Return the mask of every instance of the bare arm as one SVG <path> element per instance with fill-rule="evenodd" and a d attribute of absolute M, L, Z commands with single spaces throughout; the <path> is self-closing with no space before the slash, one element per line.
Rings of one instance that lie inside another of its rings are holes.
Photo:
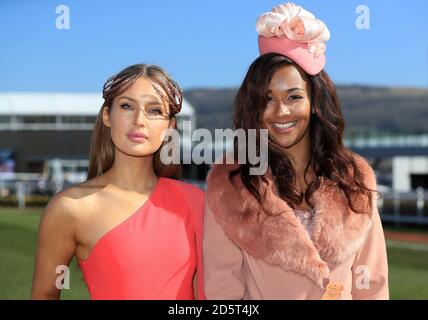
<path fill-rule="evenodd" d="M 69 266 L 71 260 L 75 252 L 76 247 L 76 243 L 74 235 L 75 223 L 75 219 L 72 212 L 72 200 L 63 195 L 58 194 L 49 202 L 42 216 L 39 226 L 37 249 L 35 259 L 35 264 L 32 289 L 31 295 L 32 299 L 59 299 L 61 290 L 56 287 L 61 281 L 57 278 L 64 274 L 63 268 L 61 272 L 57 273 L 57 266 Z"/>

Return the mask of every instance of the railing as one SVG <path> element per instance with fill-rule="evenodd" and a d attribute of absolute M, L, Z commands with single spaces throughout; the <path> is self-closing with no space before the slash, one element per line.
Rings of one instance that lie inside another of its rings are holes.
<path fill-rule="evenodd" d="M 0 123 L 0 131 L 30 131 L 53 130 L 78 130 L 89 131 L 93 129 L 94 123 L 63 123 L 59 122 L 55 123 L 23 123 L 15 122 L 17 123 L 10 122 L 12 123 Z"/>
<path fill-rule="evenodd" d="M 428 137 L 427 133 L 422 135 L 415 135 L 395 136 L 373 137 L 358 137 L 345 139 L 345 144 L 349 147 L 355 147 L 362 148 L 367 147 L 371 148 L 388 147 L 418 147 L 423 148 L 428 147 Z"/>
<path fill-rule="evenodd" d="M 396 227 L 400 227 L 402 223 L 409 223 L 421 225 L 428 225 L 428 212 L 426 204 L 428 197 L 428 192 L 421 187 L 412 192 L 387 192 L 382 194 L 382 198 L 378 199 L 378 206 L 382 221 L 389 222 L 393 222 Z"/>
<path fill-rule="evenodd" d="M 414 224 L 424 226 L 428 225 L 428 192 L 419 187 L 416 191 L 410 192 L 383 192 L 382 197 L 377 200 L 378 208 L 383 222 L 392 222 L 396 227 L 400 227 L 404 224 Z M 17 204 L 19 208 L 25 208 L 27 204 L 26 202 L 27 196 L 37 194 L 47 194 L 51 195 L 70 184 L 66 181 L 45 180 L 40 174 L 16 174 L 13 179 L 6 179 L 4 174 L 0 176 L 0 197 L 9 196 L 15 196 L 17 200 Z M 205 183 L 201 181 L 186 180 L 186 182 L 191 183 L 205 190 Z"/>
<path fill-rule="evenodd" d="M 22 209 L 27 206 L 27 197 L 38 195 L 47 195 L 49 196 L 57 192 L 67 185 L 64 181 L 48 180 L 40 174 L 22 173 L 0 173 L 0 192 L 1 204 L 6 198 L 15 197 L 18 208 Z"/>

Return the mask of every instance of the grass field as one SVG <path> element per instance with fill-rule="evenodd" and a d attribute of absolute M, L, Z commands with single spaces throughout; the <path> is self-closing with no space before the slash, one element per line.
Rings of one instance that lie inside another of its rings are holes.
<path fill-rule="evenodd" d="M 29 299 L 32 281 L 38 222 L 40 217 L 41 209 L 31 209 L 21 210 L 0 208 L 0 299 Z M 391 299 L 428 299 L 428 250 L 419 250 L 407 248 L 399 248 L 395 246 L 388 246 L 389 275 L 390 293 Z M 61 299 L 89 299 L 88 293 L 80 272 L 73 260 L 70 270 L 70 289 L 62 292 Z"/>
<path fill-rule="evenodd" d="M 0 299 L 30 299 L 34 262 L 34 256 L 37 238 L 37 231 L 41 210 L 39 209 L 18 211 L 15 209 L 4 209 L 0 208 Z M 70 289 L 62 291 L 61 299 L 88 299 L 89 296 L 80 271 L 74 260 L 70 266 Z"/>

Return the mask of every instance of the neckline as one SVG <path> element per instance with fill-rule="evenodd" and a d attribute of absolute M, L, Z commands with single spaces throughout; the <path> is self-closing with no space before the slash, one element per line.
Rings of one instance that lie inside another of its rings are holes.
<path fill-rule="evenodd" d="M 155 194 L 156 194 L 160 184 L 163 179 L 162 177 L 158 177 L 158 181 L 155 186 L 151 193 L 143 204 L 138 207 L 135 211 L 122 221 L 104 233 L 95 243 L 86 259 L 80 260 L 82 259 L 78 259 L 79 264 L 84 264 L 88 262 L 93 255 L 95 250 L 99 247 L 100 243 L 102 243 L 108 236 L 110 234 L 131 220 L 143 209 L 153 200 Z"/>

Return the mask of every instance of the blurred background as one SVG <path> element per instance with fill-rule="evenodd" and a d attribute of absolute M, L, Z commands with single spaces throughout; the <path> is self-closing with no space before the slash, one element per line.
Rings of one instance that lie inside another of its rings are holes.
<path fill-rule="evenodd" d="M 185 120 L 192 122 L 192 128 L 222 129 L 231 127 L 234 96 L 250 64 L 258 55 L 255 23 L 259 15 L 282 2 L 266 0 L 246 1 L 144 1 L 121 0 L 114 3 L 102 1 L 59 1 L 1 0 L 0 6 L 0 299 L 29 299 L 31 287 L 38 222 L 44 206 L 55 193 L 68 186 L 85 180 L 90 142 L 94 120 L 102 104 L 102 86 L 107 78 L 127 66 L 137 63 L 153 63 L 164 67 L 184 89 L 185 103 L 179 118 L 179 130 Z M 369 160 L 377 174 L 379 189 L 383 196 L 378 202 L 387 240 L 391 299 L 428 299 L 428 135 L 428 2 L 424 0 L 394 1 L 369 0 L 365 1 L 302 0 L 297 2 L 327 24 L 332 36 L 327 45 L 327 71 L 336 85 L 346 120 L 346 144 Z M 62 299 L 87 299 L 88 295 L 79 270 L 72 262 L 70 290 L 63 290 Z M 202 187 L 209 165 L 184 165 L 185 179 Z M 183 154 L 192 151 L 191 137 L 182 131 Z"/>

